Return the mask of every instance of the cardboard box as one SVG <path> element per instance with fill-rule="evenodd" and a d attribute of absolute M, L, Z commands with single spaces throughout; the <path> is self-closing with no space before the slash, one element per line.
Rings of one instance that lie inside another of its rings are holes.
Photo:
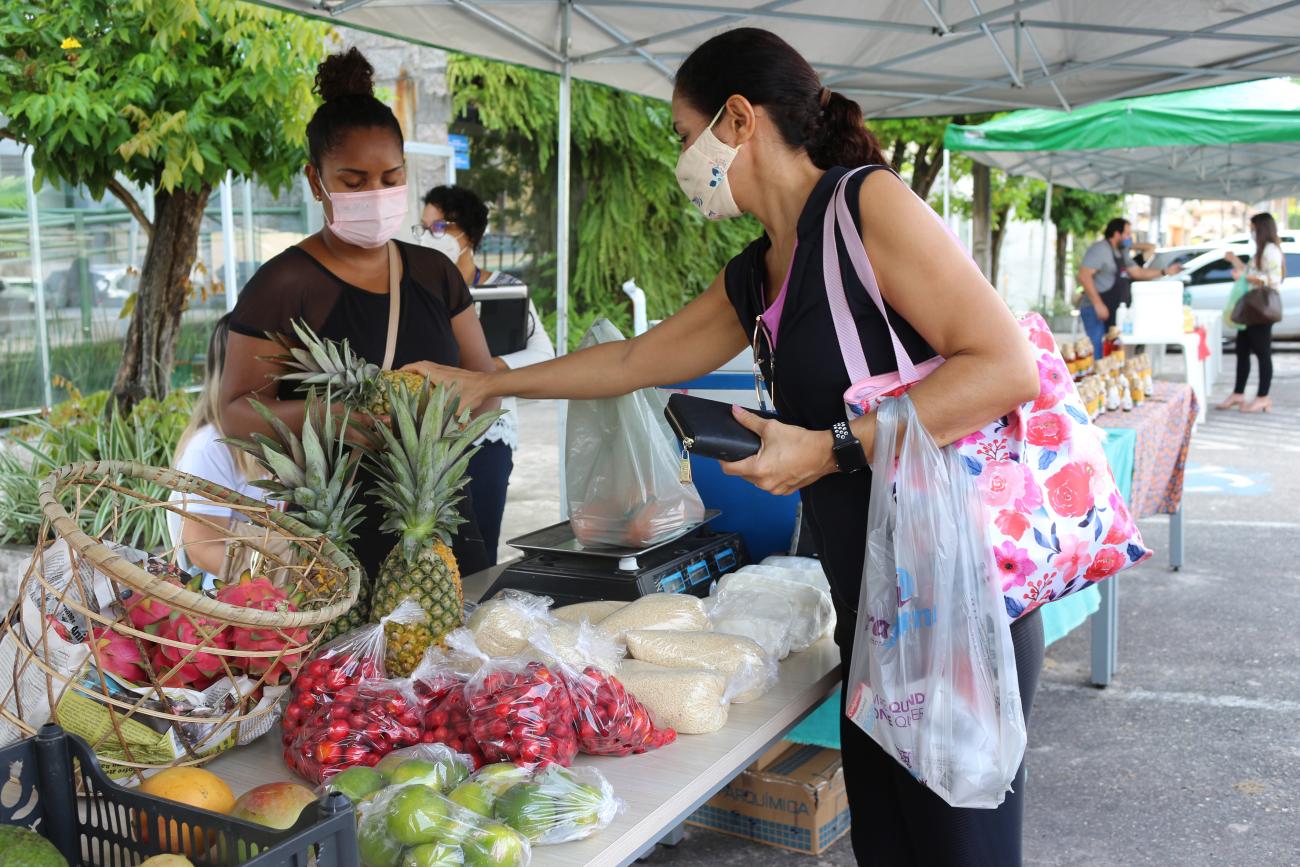
<path fill-rule="evenodd" d="M 821 853 L 849 830 L 849 809 L 839 751 L 804 745 L 788 745 L 774 759 L 770 752 L 726 786 L 686 821 L 690 824 L 793 851 L 813 855 Z"/>

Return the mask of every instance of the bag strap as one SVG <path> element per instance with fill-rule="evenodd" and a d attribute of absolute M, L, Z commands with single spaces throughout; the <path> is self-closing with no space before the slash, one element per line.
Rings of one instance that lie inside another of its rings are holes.
<path fill-rule="evenodd" d="M 395 353 L 400 317 L 401 298 L 400 283 L 400 259 L 396 243 L 390 240 L 387 245 L 388 254 L 389 284 L 389 308 L 385 352 L 382 365 L 382 370 L 391 370 L 395 357 Z"/>
<path fill-rule="evenodd" d="M 852 382 L 858 382 L 871 376 L 857 327 L 852 315 L 843 283 L 836 241 L 837 226 L 844 239 L 845 246 L 856 275 L 883 318 L 888 329 L 899 374 L 903 384 L 910 384 L 921 379 L 891 322 L 860 235 L 847 206 L 846 189 L 850 178 L 868 169 L 891 169 L 882 165 L 860 167 L 847 172 L 839 180 L 827 208 L 823 228 L 823 279 L 841 354 Z"/>

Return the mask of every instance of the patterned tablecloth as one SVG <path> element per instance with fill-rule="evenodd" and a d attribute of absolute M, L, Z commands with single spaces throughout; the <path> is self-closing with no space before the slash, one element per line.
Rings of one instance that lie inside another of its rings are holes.
<path fill-rule="evenodd" d="M 1154 394 L 1131 412 L 1114 412 L 1103 414 L 1096 424 L 1105 428 L 1130 428 L 1136 431 L 1130 511 L 1136 519 L 1159 514 L 1172 514 L 1178 510 L 1181 502 L 1186 461 L 1198 409 L 1197 400 L 1190 386 L 1182 383 L 1156 382 Z"/>

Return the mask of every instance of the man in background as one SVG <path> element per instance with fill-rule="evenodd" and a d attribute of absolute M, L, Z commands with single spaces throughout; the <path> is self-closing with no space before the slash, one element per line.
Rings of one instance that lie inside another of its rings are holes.
<path fill-rule="evenodd" d="M 1095 358 L 1102 358 L 1104 337 L 1120 305 L 1131 304 L 1131 285 L 1134 280 L 1155 280 L 1178 273 L 1183 268 L 1179 263 L 1164 269 L 1143 268 L 1134 261 L 1132 251 L 1133 243 L 1130 221 L 1117 217 L 1108 223 L 1104 231 L 1103 239 L 1097 241 L 1086 250 L 1078 274 L 1078 281 L 1084 290 L 1079 301 L 1081 319 L 1085 332 L 1093 344 Z"/>

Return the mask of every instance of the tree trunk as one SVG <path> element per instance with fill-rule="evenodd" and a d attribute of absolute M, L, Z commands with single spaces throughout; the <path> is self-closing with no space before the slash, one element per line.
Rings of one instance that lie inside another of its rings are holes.
<path fill-rule="evenodd" d="M 110 405 L 126 411 L 144 398 L 162 398 L 168 393 L 182 313 L 187 301 L 190 274 L 196 258 L 198 236 L 204 210 L 211 190 L 206 186 L 196 193 L 179 190 L 171 192 L 160 191 L 155 194 L 154 229 L 148 244 L 122 358 L 112 390 L 113 400 Z"/>
<path fill-rule="evenodd" d="M 1065 278 L 1067 246 L 1069 233 L 1058 225 L 1056 229 L 1055 250 L 1055 297 L 1059 300 L 1063 301 L 1067 299 L 1067 295 Z"/>
<path fill-rule="evenodd" d="M 928 200 L 928 196 L 942 169 L 944 148 L 941 140 L 936 142 L 932 156 L 928 146 L 919 150 L 915 165 L 911 186 L 914 192 L 923 200 Z"/>
<path fill-rule="evenodd" d="M 989 167 L 976 162 L 972 168 L 973 182 L 972 209 L 972 256 L 983 274 L 988 278 L 991 274 L 992 233 L 991 228 L 991 175 Z"/>
<path fill-rule="evenodd" d="M 990 275 L 990 282 L 996 290 L 998 286 L 1000 251 L 1009 220 L 1009 206 L 997 210 L 994 215 L 994 227 L 992 231 Z"/>

